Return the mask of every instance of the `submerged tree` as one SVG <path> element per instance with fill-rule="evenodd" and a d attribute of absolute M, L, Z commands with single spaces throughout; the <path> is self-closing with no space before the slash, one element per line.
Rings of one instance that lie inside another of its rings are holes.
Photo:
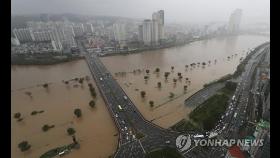
<path fill-rule="evenodd" d="M 170 73 L 169 72 L 166 72 L 164 73 L 165 79 L 167 79 Z"/>
<path fill-rule="evenodd" d="M 19 119 L 21 117 L 21 113 L 18 112 L 14 114 L 14 118 Z"/>
<path fill-rule="evenodd" d="M 160 72 L 160 69 L 159 68 L 156 68 L 155 72 L 158 72 L 156 73 Z"/>
<path fill-rule="evenodd" d="M 169 98 L 174 98 L 175 94 L 171 92 L 169 94 Z"/>
<path fill-rule="evenodd" d="M 182 73 L 178 72 L 177 74 L 178 76 L 182 76 Z"/>
<path fill-rule="evenodd" d="M 146 92 L 145 91 L 141 91 L 140 93 L 142 98 L 144 98 L 146 94 Z"/>
<path fill-rule="evenodd" d="M 150 107 L 153 107 L 154 105 L 154 101 L 149 101 Z"/>
<path fill-rule="evenodd" d="M 93 88 L 93 85 L 90 83 L 87 85 L 91 88 Z"/>
<path fill-rule="evenodd" d="M 72 135 L 76 133 L 74 132 L 76 132 L 74 128 L 68 128 L 67 131 L 68 135 Z"/>
<path fill-rule="evenodd" d="M 161 82 L 158 82 L 157 84 L 158 88 L 161 88 Z"/>
<path fill-rule="evenodd" d="M 44 84 L 43 85 L 44 88 L 48 88 L 48 83 L 46 83 Z"/>
<path fill-rule="evenodd" d="M 146 81 L 149 77 L 148 76 L 144 76 L 144 78 Z"/>
<path fill-rule="evenodd" d="M 55 125 L 51 125 L 45 124 L 42 128 L 43 131 L 45 132 L 49 130 L 50 129 L 55 127 Z"/>
<path fill-rule="evenodd" d="M 83 84 L 84 78 L 80 78 L 79 81 L 80 84 Z"/>
<path fill-rule="evenodd" d="M 27 142 L 29 141 L 23 141 L 18 144 L 18 148 L 23 152 L 26 151 L 31 148 L 31 145 Z"/>
<path fill-rule="evenodd" d="M 149 74 L 150 70 L 148 69 L 147 68 L 146 73 Z"/>
<path fill-rule="evenodd" d="M 184 91 L 186 91 L 188 87 L 186 84 L 184 87 Z"/>
<path fill-rule="evenodd" d="M 89 106 L 93 108 L 95 107 L 95 102 L 96 101 L 92 100 L 89 102 Z"/>
<path fill-rule="evenodd" d="M 78 118 L 82 116 L 82 114 L 81 109 L 77 108 L 74 110 L 74 114 L 77 116 L 75 117 L 79 117 Z"/>

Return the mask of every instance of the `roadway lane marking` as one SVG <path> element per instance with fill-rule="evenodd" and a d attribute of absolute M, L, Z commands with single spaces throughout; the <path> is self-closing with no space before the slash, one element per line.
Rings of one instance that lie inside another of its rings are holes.
<path fill-rule="evenodd" d="M 191 148 L 184 153 L 182 154 L 185 155 L 186 154 L 196 147 L 198 146 L 195 146 Z"/>
<path fill-rule="evenodd" d="M 146 152 L 143 147 L 139 139 L 138 142 L 139 142 L 142 149 L 145 154 Z"/>

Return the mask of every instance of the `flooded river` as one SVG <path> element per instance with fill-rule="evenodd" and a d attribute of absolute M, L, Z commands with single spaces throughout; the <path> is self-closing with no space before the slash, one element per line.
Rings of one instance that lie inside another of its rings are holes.
<path fill-rule="evenodd" d="M 268 37 L 245 35 L 222 38 L 217 38 L 209 40 L 199 41 L 183 46 L 141 53 L 122 56 L 101 57 L 103 62 L 136 105 L 145 118 L 152 121 L 158 125 L 167 128 L 179 121 L 183 118 L 187 118 L 188 114 L 192 109 L 189 107 L 184 105 L 184 100 L 203 87 L 203 85 L 219 78 L 227 74 L 233 73 L 239 63 L 239 59 L 245 56 L 248 49 L 253 48 L 262 43 L 269 40 Z M 173 78 L 178 79 L 177 72 L 182 73 L 183 79 L 178 81 L 174 85 Z M 192 63 L 197 63 L 200 62 L 200 67 L 196 66 L 195 68 L 185 68 L 185 64 L 189 66 Z M 171 74 L 166 82 L 164 76 L 164 72 L 170 72 Z M 176 99 L 170 101 L 169 96 L 170 92 L 174 93 Z M 146 91 L 146 97 L 142 98 L 140 95 L 140 91 Z M 188 85 L 187 93 L 184 94 L 183 85 Z M 134 73 L 132 72 L 137 69 L 145 70 L 141 73 Z M 114 75 L 118 72 L 126 72 L 126 75 Z M 154 101 L 154 107 L 150 108 L 149 101 Z M 160 68 L 160 74 L 154 73 L 154 72 L 156 68 Z M 147 81 L 143 80 L 145 75 L 150 77 Z M 162 84 L 161 88 L 157 88 L 158 81 Z M 207 64 L 203 69 L 202 62 L 206 62 Z M 185 78 L 189 78 L 191 83 L 186 82 Z M 148 75 L 145 71 L 147 69 L 151 70 Z M 174 66 L 174 70 L 172 73 L 171 70 L 171 66 Z M 209 59 L 211 63 L 208 65 Z M 228 60 L 228 55 L 231 58 Z"/>
<path fill-rule="evenodd" d="M 81 144 L 81 148 L 73 151 L 64 157 L 69 158 L 83 157 L 105 158 L 115 153 L 117 146 L 117 130 L 101 97 L 98 91 L 96 102 L 96 107 L 92 109 L 88 105 L 91 98 L 86 80 L 82 85 L 75 81 L 70 81 L 67 86 L 62 80 L 69 80 L 78 77 L 91 76 L 85 60 L 79 60 L 71 62 L 48 66 L 12 66 L 11 72 L 12 76 L 11 109 L 12 151 L 11 149 L 12 158 L 20 158 L 24 157 L 33 158 L 37 158 L 42 154 L 50 149 L 68 144 L 72 142 L 72 138 L 67 135 L 66 128 L 73 127 L 76 131 L 76 136 Z M 129 96 L 146 119 L 150 120 L 163 127 L 167 128 L 183 118 L 187 118 L 188 114 L 192 109 L 184 104 L 184 100 L 197 91 L 202 88 L 204 84 L 219 78 L 235 71 L 241 57 L 244 57 L 249 49 L 269 40 L 268 37 L 243 35 L 239 36 L 199 41 L 183 46 L 122 56 L 101 57 L 102 61 Z M 17 147 L 18 143 L 25 140 L 28 141 L 32 146 L 30 151 L 23 153 Z M 74 116 L 73 111 L 76 107 L 82 109 L 82 118 L 78 119 Z M 24 121 L 18 122 L 12 117 L 15 112 L 20 112 Z M 55 127 L 46 132 L 41 131 L 43 124 L 55 125 Z M 34 110 L 44 110 L 43 114 L 29 115 Z M 178 72 L 182 73 L 183 78 L 174 83 L 173 78 L 178 79 Z M 200 66 L 194 68 L 190 68 L 190 64 L 200 62 Z M 166 81 L 164 77 L 164 72 L 170 72 L 171 74 Z M 139 91 L 146 91 L 146 97 L 142 98 Z M 170 92 L 174 93 L 173 101 L 169 99 Z M 41 86 L 45 83 L 49 83 L 49 88 L 44 88 Z M 118 72 L 126 72 L 126 75 L 114 75 Z M 188 85 L 187 93 L 184 93 L 183 86 Z M 140 69 L 145 71 L 133 73 L 134 69 Z M 149 101 L 154 101 L 154 107 L 149 106 Z M 150 76 L 147 81 L 143 80 L 145 75 Z M 89 81 L 96 87 L 95 83 L 90 77 Z M 153 72 L 157 68 L 161 69 L 159 73 Z M 156 87 L 158 82 L 162 84 L 161 88 Z M 202 61 L 207 63 L 205 67 L 202 66 Z M 145 73 L 146 68 L 150 70 L 149 74 Z M 186 82 L 187 77 L 191 82 Z M 171 72 L 171 66 L 175 67 Z M 185 65 L 189 66 L 185 69 Z"/>
<path fill-rule="evenodd" d="M 94 82 L 91 78 L 87 83 L 85 80 L 82 85 L 75 81 L 70 81 L 67 86 L 62 80 L 69 80 L 78 77 L 90 76 L 90 72 L 84 59 L 72 62 L 49 66 L 12 66 L 11 74 L 12 82 L 11 102 L 12 120 L 11 129 L 12 133 L 11 146 L 11 152 L 12 158 L 20 158 L 24 157 L 33 158 L 38 158 L 40 155 L 53 148 L 66 145 L 72 142 L 72 137 L 67 135 L 66 129 L 72 126 L 76 131 L 76 136 L 81 146 L 79 150 L 74 150 L 69 154 L 64 157 L 69 158 L 78 158 L 76 157 L 90 158 L 94 157 L 99 158 L 106 158 L 114 153 L 117 147 L 117 141 L 118 137 L 113 135 L 117 134 L 117 130 L 99 93 L 97 91 L 96 108 L 89 107 L 89 102 L 92 98 L 89 93 L 88 82 L 91 83 L 96 87 Z M 31 146 L 31 150 L 26 153 L 22 153 L 17 146 L 20 142 L 26 140 Z M 82 112 L 82 118 L 77 119 L 73 114 L 74 108 L 80 108 Z M 20 112 L 24 121 L 18 122 L 12 117 L 15 112 Z M 44 133 L 41 129 L 44 124 L 55 125 L 55 127 Z M 44 110 L 42 114 L 30 115 L 33 110 Z M 39 85 L 46 83 L 49 83 L 48 90 Z M 31 91 L 32 98 L 25 93 Z"/>

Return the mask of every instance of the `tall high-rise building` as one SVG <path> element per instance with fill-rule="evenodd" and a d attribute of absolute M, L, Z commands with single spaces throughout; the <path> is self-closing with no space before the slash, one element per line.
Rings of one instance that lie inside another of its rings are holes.
<path fill-rule="evenodd" d="M 161 40 L 164 39 L 164 12 L 165 11 L 161 10 L 157 12 L 154 12 L 152 15 L 152 20 L 147 19 L 143 21 L 143 26 L 140 25 L 138 29 L 139 29 L 139 40 L 143 39 L 144 44 L 147 45 L 154 45 L 152 46 L 158 45 Z"/>
<path fill-rule="evenodd" d="M 152 22 L 152 45 L 158 45 L 159 43 L 159 36 L 160 38 L 159 33 L 159 28 L 160 24 L 159 24 L 158 20 L 153 19 Z"/>
<path fill-rule="evenodd" d="M 164 25 L 164 10 L 160 10 L 158 11 L 159 17 L 159 23 L 163 25 Z"/>
<path fill-rule="evenodd" d="M 51 41 L 50 32 L 52 31 L 48 30 L 33 30 L 34 40 L 36 42 L 40 42 Z"/>
<path fill-rule="evenodd" d="M 240 22 L 241 24 L 242 10 L 240 9 L 236 9 L 231 15 L 229 20 L 228 29 L 227 28 L 228 32 L 229 33 L 237 33 L 239 30 Z"/>
<path fill-rule="evenodd" d="M 152 43 L 152 21 L 150 19 L 146 19 L 145 21 L 144 19 L 143 26 L 143 39 L 144 45 L 146 45 L 150 46 Z"/>
<path fill-rule="evenodd" d="M 11 44 L 15 46 L 21 45 L 20 44 L 20 43 L 18 39 L 13 37 L 11 37 Z"/>
<path fill-rule="evenodd" d="M 138 28 L 138 39 L 139 41 L 143 41 L 143 25 L 139 25 Z"/>
<path fill-rule="evenodd" d="M 54 25 L 55 29 L 56 28 L 58 35 L 59 38 L 61 42 L 65 39 L 64 30 L 64 26 L 66 25 L 62 22 L 56 22 Z"/>
<path fill-rule="evenodd" d="M 162 10 L 158 11 L 159 23 L 159 38 L 160 40 L 164 39 L 164 12 L 165 11 Z"/>
<path fill-rule="evenodd" d="M 126 28 L 125 24 L 120 23 L 116 23 L 114 24 L 113 25 L 113 29 L 114 39 L 119 42 L 120 45 L 122 46 L 126 45 L 126 39 L 127 41 L 126 35 L 127 37 Z"/>
<path fill-rule="evenodd" d="M 75 37 L 79 37 L 83 36 L 84 32 L 84 25 L 81 23 L 77 23 L 79 24 L 75 24 L 71 27 L 73 27 L 74 35 Z"/>
<path fill-rule="evenodd" d="M 93 33 L 94 31 L 93 25 L 90 23 L 85 23 L 84 25 L 84 29 L 85 33 Z"/>
<path fill-rule="evenodd" d="M 59 36 L 59 34 L 57 28 L 54 28 L 50 30 L 50 38 L 52 42 L 52 44 L 55 50 L 60 51 L 63 49 L 62 42 L 62 41 Z"/>
<path fill-rule="evenodd" d="M 68 24 L 64 24 L 63 31 L 64 38 L 63 41 L 63 46 L 68 48 L 72 47 L 76 47 L 77 46 L 74 38 L 75 34 L 74 33 L 73 26 Z"/>
<path fill-rule="evenodd" d="M 34 36 L 31 29 L 29 28 L 20 28 L 18 29 L 13 29 L 13 32 L 15 36 L 21 43 L 34 41 Z"/>

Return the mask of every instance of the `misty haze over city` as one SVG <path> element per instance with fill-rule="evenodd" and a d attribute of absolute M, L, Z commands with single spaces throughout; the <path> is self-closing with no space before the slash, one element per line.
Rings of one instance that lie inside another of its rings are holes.
<path fill-rule="evenodd" d="M 268 0 L 210 0 L 163 0 L 104 0 L 52 0 L 11 0 L 12 7 L 11 14 L 29 14 L 52 13 L 70 13 L 90 15 L 115 16 L 143 19 L 150 16 L 153 11 L 163 9 L 166 14 L 165 18 L 167 23 L 171 22 L 182 23 L 204 23 L 216 21 L 221 22 L 226 22 L 230 14 L 234 9 L 239 8 L 243 10 L 243 17 L 242 24 L 251 23 L 263 23 L 261 22 L 269 23 L 269 19 L 270 1 Z"/>

